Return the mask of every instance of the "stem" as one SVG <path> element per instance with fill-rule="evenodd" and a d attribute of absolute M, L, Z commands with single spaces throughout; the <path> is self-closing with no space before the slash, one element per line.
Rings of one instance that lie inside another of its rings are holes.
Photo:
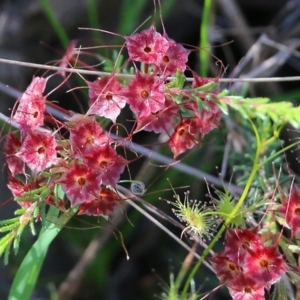
<path fill-rule="evenodd" d="M 100 28 L 99 23 L 98 7 L 97 2 L 96 0 L 88 0 L 87 3 L 88 14 L 90 26 L 93 28 Z"/>
<path fill-rule="evenodd" d="M 65 30 L 55 14 L 48 0 L 39 0 L 40 3 L 43 8 L 44 12 L 48 19 L 50 23 L 57 35 L 61 43 L 64 47 L 65 48 L 67 47 L 69 43 L 69 39 L 67 34 Z"/>
<path fill-rule="evenodd" d="M 206 257 L 215 244 L 219 239 L 224 231 L 231 220 L 236 214 L 246 199 L 250 188 L 255 176 L 260 167 L 259 162 L 260 153 L 262 148 L 261 140 L 260 139 L 259 134 L 255 126 L 251 120 L 249 120 L 251 124 L 254 131 L 256 137 L 257 147 L 253 165 L 252 170 L 250 174 L 245 187 L 239 200 L 237 204 L 229 216 L 206 249 L 204 251 L 201 257 L 194 267 L 190 273 L 186 282 L 180 299 L 185 300 L 190 283 L 193 278 Z"/>
<path fill-rule="evenodd" d="M 300 141 L 300 140 L 296 142 L 292 144 L 291 144 L 280 150 L 274 154 L 269 157 L 265 160 L 259 164 L 259 168 L 260 168 L 268 162 L 274 159 L 281 154 L 294 147 L 298 145 L 299 145 Z"/>
<path fill-rule="evenodd" d="M 43 69 L 57 71 L 64 71 L 70 73 L 85 74 L 89 75 L 104 76 L 112 75 L 110 72 L 106 72 L 86 70 L 77 68 L 66 68 L 41 64 L 27 62 L 9 59 L 0 58 L 0 63 L 2 63 L 22 66 L 25 67 Z M 253 78 L 249 77 L 231 78 L 219 78 L 218 81 L 226 83 L 241 82 L 250 82 L 254 83 L 267 82 L 283 82 L 296 81 L 300 81 L 300 76 L 288 76 L 284 77 L 267 77 Z M 133 74 L 129 74 L 115 73 L 116 76 L 121 79 L 123 78 L 127 79 L 128 78 L 133 78 L 134 76 Z M 186 77 L 186 82 L 191 82 L 195 79 L 192 77 Z M 171 81 L 177 78 L 174 76 L 170 76 L 165 80 Z M 0 86 L 2 85 L 0 82 Z"/>
<path fill-rule="evenodd" d="M 201 68 L 200 72 L 202 76 L 206 77 L 208 72 L 209 56 L 210 42 L 209 44 L 208 34 L 209 18 L 212 4 L 213 0 L 205 0 L 204 3 L 200 33 L 201 33 L 200 38 L 200 52 L 199 50 L 200 58 L 200 64 Z"/>

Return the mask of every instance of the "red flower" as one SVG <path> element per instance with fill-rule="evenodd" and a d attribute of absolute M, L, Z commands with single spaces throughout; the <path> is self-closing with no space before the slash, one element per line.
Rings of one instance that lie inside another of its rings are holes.
<path fill-rule="evenodd" d="M 95 216 L 103 216 L 105 217 L 112 213 L 113 211 L 119 204 L 122 199 L 114 192 L 104 187 L 103 186 L 98 196 L 92 200 L 84 202 L 85 203 L 80 204 L 78 213 L 79 215 L 83 214 Z"/>
<path fill-rule="evenodd" d="M 45 99 L 43 95 L 42 95 L 45 89 L 48 78 L 35 77 L 24 93 L 22 95 L 19 100 L 19 105 L 13 117 L 20 126 L 21 131 L 26 132 L 35 128 L 43 125 L 44 121 Z"/>
<path fill-rule="evenodd" d="M 168 76 L 176 73 L 177 69 L 179 69 L 182 73 L 184 72 L 186 68 L 186 64 L 188 59 L 188 55 L 189 55 L 191 51 L 186 49 L 181 45 L 177 43 L 173 40 L 166 37 L 167 40 L 169 44 L 169 47 L 167 51 L 160 61 L 157 65 L 160 71 L 164 76 Z"/>
<path fill-rule="evenodd" d="M 264 293 L 265 295 L 264 286 L 262 285 L 253 278 L 248 276 L 243 273 L 239 273 L 228 285 L 228 288 L 233 299 L 234 300 L 265 300 Z"/>
<path fill-rule="evenodd" d="M 47 132 L 37 131 L 39 130 L 29 131 L 26 136 L 20 149 L 16 154 L 19 157 L 24 161 L 33 172 L 40 172 L 51 166 L 57 162 L 57 158 L 56 143 L 54 135 Z"/>
<path fill-rule="evenodd" d="M 178 106 L 174 101 L 167 99 L 166 98 L 165 104 L 165 108 L 156 112 L 157 113 L 152 113 L 148 115 L 140 117 L 137 120 L 137 126 L 135 130 L 135 132 L 137 132 L 141 130 L 149 131 L 153 131 L 156 133 L 163 133 L 161 132 L 169 133 L 179 110 Z"/>
<path fill-rule="evenodd" d="M 100 187 L 102 182 L 100 178 L 96 176 L 96 174 L 93 169 L 90 168 L 83 164 L 75 163 L 63 174 L 61 179 L 59 180 L 62 185 L 62 187 L 71 203 L 71 206 L 93 200 L 100 191 L 101 189 Z"/>
<path fill-rule="evenodd" d="M 196 121 L 195 118 L 185 118 L 187 119 L 182 119 L 182 121 L 176 126 L 175 130 L 170 139 L 168 143 L 169 143 L 170 148 L 173 153 L 175 158 L 180 154 L 187 150 L 187 149 L 191 149 L 194 145 L 199 143 L 199 129 Z"/>
<path fill-rule="evenodd" d="M 21 142 L 14 133 L 9 133 L 6 137 L 6 139 L 4 147 L 4 151 L 6 155 L 6 159 L 8 166 L 9 170 L 14 177 L 16 174 L 24 174 L 25 172 L 25 165 L 21 158 L 15 155 L 19 150 L 21 146 Z"/>
<path fill-rule="evenodd" d="M 93 82 L 88 82 L 89 90 L 89 94 L 90 102 L 89 100 L 90 108 L 87 114 L 94 114 L 110 119 L 115 123 L 117 118 L 121 111 L 121 109 L 125 107 L 126 103 L 125 98 L 120 95 L 122 90 L 122 88 L 119 82 L 114 75 L 110 75 L 101 79 L 99 79 Z"/>
<path fill-rule="evenodd" d="M 280 211 L 284 217 L 291 230 L 291 239 L 293 239 L 295 235 L 296 232 L 300 232 L 300 194 L 297 189 L 293 186 L 293 187 L 290 193 L 290 195 L 287 200 L 286 198 L 280 209 Z"/>
<path fill-rule="evenodd" d="M 137 73 L 128 86 L 124 94 L 131 109 L 135 114 L 137 118 L 141 117 L 148 116 L 152 113 L 156 113 L 156 112 L 165 108 L 165 88 L 162 80 L 154 76 L 149 76 L 143 73 L 137 72 Z"/>
<path fill-rule="evenodd" d="M 82 119 L 82 120 L 74 124 L 74 126 L 69 128 L 70 134 L 70 139 L 72 147 L 74 154 L 78 157 L 88 156 L 91 155 L 100 148 L 109 143 L 109 136 L 95 120 L 94 118 L 89 118 Z"/>
<path fill-rule="evenodd" d="M 148 64 L 158 64 L 162 59 L 166 53 L 169 47 L 169 43 L 161 34 L 157 32 L 152 25 L 150 28 L 139 33 L 134 34 L 126 38 L 126 45 L 128 50 L 129 58 L 134 61 L 139 61 Z"/>
<path fill-rule="evenodd" d="M 123 173 L 125 167 L 128 163 L 123 157 L 117 154 L 116 150 L 109 146 L 105 146 L 98 149 L 99 150 L 92 155 L 94 156 L 89 156 L 85 158 L 85 161 L 89 167 L 95 171 L 99 180 L 101 180 L 103 185 L 110 185 L 115 186 L 120 177 L 120 174 Z"/>
<path fill-rule="evenodd" d="M 244 261 L 244 271 L 250 276 L 262 285 L 268 288 L 274 283 L 278 281 L 282 276 L 285 271 L 287 271 L 287 266 L 281 254 L 277 251 L 277 247 L 261 247 L 251 250 L 249 249 L 245 256 Z"/>
<path fill-rule="evenodd" d="M 229 282 L 234 278 L 241 272 L 241 268 L 235 263 L 228 258 L 228 257 L 221 254 L 218 254 L 213 256 L 210 260 L 212 263 L 213 267 L 216 272 L 217 277 L 219 278 L 221 282 L 225 283 Z"/>
<path fill-rule="evenodd" d="M 247 229 L 229 229 L 228 227 L 225 243 L 225 255 L 229 257 L 233 261 L 239 265 L 243 267 L 244 258 L 249 249 L 255 251 L 263 247 L 262 245 L 261 238 L 255 230 Z"/>

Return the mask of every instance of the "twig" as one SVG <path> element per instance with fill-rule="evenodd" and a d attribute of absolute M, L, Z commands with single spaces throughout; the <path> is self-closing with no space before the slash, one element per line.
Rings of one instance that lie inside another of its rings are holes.
<path fill-rule="evenodd" d="M 33 63 L 14 60 L 0 58 L 0 63 L 4 63 L 9 64 L 16 65 L 33 68 L 43 69 L 57 71 L 63 71 L 71 73 L 76 73 L 90 75 L 95 75 L 100 77 L 105 76 L 111 75 L 111 73 L 98 71 L 94 71 L 72 68 L 66 68 Z M 253 78 L 249 77 L 231 78 L 221 78 L 217 81 L 226 83 L 239 82 L 259 83 L 262 82 L 281 82 L 296 81 L 300 81 L 300 76 L 287 76 L 285 77 L 267 77 Z M 115 75 L 120 78 L 131 78 L 135 75 L 116 73 Z M 190 82 L 193 81 L 193 78 L 186 78 L 186 81 Z M 168 77 L 168 80 L 174 80 L 176 77 Z"/>

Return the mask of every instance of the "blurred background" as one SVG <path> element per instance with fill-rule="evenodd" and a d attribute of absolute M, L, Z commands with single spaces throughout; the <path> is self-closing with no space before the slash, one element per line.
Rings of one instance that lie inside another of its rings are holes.
<path fill-rule="evenodd" d="M 73 218 L 62 231 L 50 248 L 33 299 L 54 299 L 58 292 L 62 299 L 146 300 L 160 298 L 172 275 L 177 273 L 188 253 L 165 233 L 134 209 L 125 205 L 113 215 L 111 223 L 98 218 L 80 217 Z M 222 77 L 263 77 L 300 75 L 300 1 L 292 0 L 239 1 L 235 0 L 212 0 L 208 26 L 207 31 L 211 47 L 200 50 L 208 54 L 205 62 L 200 60 L 198 50 L 193 51 L 188 62 L 190 68 L 203 75 L 216 77 L 221 69 L 214 56 L 223 62 L 226 72 Z M 69 40 L 77 40 L 77 46 L 122 45 L 125 39 L 108 33 L 84 30 L 78 28 L 98 28 L 123 35 L 129 35 L 150 16 L 141 29 L 147 29 L 153 21 L 154 8 L 152 0 L 48 0 L 1 0 L 0 5 L 0 57 L 42 64 L 59 60 L 65 52 L 66 40 L 57 33 L 47 13 L 47 3 L 66 33 Z M 130 169 L 131 177 L 143 181 L 147 190 L 143 199 L 173 217 L 171 206 L 165 201 L 158 201 L 159 197 L 172 200 L 172 192 L 166 178 L 176 187 L 190 186 L 191 198 L 207 200 L 206 182 L 188 173 L 183 174 L 172 168 L 154 167 L 158 163 L 146 159 L 135 162 Z M 168 36 L 188 48 L 198 49 L 201 45 L 201 26 L 204 1 L 194 0 L 161 0 L 163 20 Z M 244 141 L 239 136 L 239 131 L 223 120 L 219 128 L 212 132 L 201 147 L 192 151 L 181 161 L 217 178 L 218 170 L 224 162 L 225 150 L 229 144 L 243 154 Z M 267 96 L 275 101 L 290 100 L 299 105 L 300 95 L 299 82 L 242 84 L 233 82 L 220 85 L 235 93 L 250 96 Z M 18 256 L 11 255 L 9 266 L 0 265 L 0 299 L 6 299 L 16 270 L 35 239 L 28 230 L 23 236 Z M 0 82 L 13 88 L 17 91 L 24 91 L 35 74 L 44 74 L 34 69 L 0 63 Z M 86 108 L 86 99 L 83 94 L 76 95 L 77 100 L 70 94 L 66 95 L 67 86 L 51 95 L 51 99 L 59 102 L 64 108 L 76 111 Z M 0 206 L 0 219 L 10 218 L 17 206 L 12 200 L 6 186 L 6 168 L 2 166 Z M 204 266 L 194 279 L 199 294 L 212 290 L 219 283 Z M 76 284 L 63 291 L 66 279 L 85 254 L 91 263 L 77 273 Z M 8 115 L 16 100 L 7 94 L 8 88 L 2 87 L 0 94 L 1 112 Z M 113 59 L 111 47 L 100 50 L 90 50 L 93 56 L 80 56 L 89 64 L 94 64 L 97 57 Z M 142 133 L 135 136 L 135 142 L 147 146 L 157 141 L 157 136 Z M 222 288 L 207 299 L 229 299 L 226 288 Z M 183 230 L 158 219 L 179 237 Z M 56 87 L 59 82 L 55 78 L 49 82 L 49 91 Z M 296 173 L 298 166 L 295 155 L 291 155 L 290 159 Z M 171 153 L 154 145 L 155 149 L 171 158 Z M 157 30 L 162 31 L 158 12 L 155 18 Z M 131 259 L 126 261 L 126 254 L 122 246 L 121 236 Z M 294 137 L 286 131 L 282 137 L 287 141 Z M 227 181 L 231 175 L 229 169 L 224 177 Z M 86 253 L 88 249 L 92 249 L 94 244 L 97 250 Z M 181 196 L 186 188 L 177 191 Z M 200 245 L 197 250 L 201 253 Z"/>

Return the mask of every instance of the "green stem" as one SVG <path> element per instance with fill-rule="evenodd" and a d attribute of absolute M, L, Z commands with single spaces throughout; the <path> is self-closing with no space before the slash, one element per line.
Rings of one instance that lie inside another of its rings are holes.
<path fill-rule="evenodd" d="M 298 145 L 299 145 L 300 141 L 298 141 L 294 143 L 289 145 L 275 153 L 259 164 L 259 168 L 260 168 L 268 162 L 273 160 L 278 156 L 290 149 Z"/>
<path fill-rule="evenodd" d="M 200 74 L 205 77 L 207 77 L 208 72 L 209 58 L 210 45 L 208 35 L 209 20 L 213 0 L 205 0 L 203 9 L 201 26 L 200 31 L 200 49 L 199 53 L 200 57 Z"/>
<path fill-rule="evenodd" d="M 67 47 L 69 43 L 69 39 L 67 34 L 65 30 L 55 14 L 55 13 L 48 0 L 39 0 L 40 3 L 44 11 L 44 12 L 48 19 L 50 23 L 57 35 L 60 41 L 64 48 L 66 48 Z"/>
<path fill-rule="evenodd" d="M 260 167 L 259 162 L 260 153 L 262 149 L 262 146 L 258 131 L 250 119 L 250 121 L 256 137 L 257 147 L 253 165 L 252 170 L 247 181 L 246 185 L 240 198 L 237 204 L 229 216 L 206 249 L 204 251 L 202 255 L 190 273 L 186 282 L 180 299 L 185 300 L 190 283 L 193 278 L 209 252 L 213 247 L 227 227 L 231 220 L 236 214 L 246 199 L 247 196 L 255 176 Z"/>
<path fill-rule="evenodd" d="M 99 28 L 99 20 L 98 11 L 97 0 L 88 0 L 87 3 L 88 15 L 89 19 L 89 23 L 92 28 Z"/>

